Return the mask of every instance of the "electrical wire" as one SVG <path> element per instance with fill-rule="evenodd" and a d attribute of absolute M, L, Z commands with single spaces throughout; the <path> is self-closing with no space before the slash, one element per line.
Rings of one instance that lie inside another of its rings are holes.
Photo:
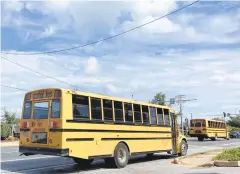
<path fill-rule="evenodd" d="M 0 85 L 7 88 L 10 88 L 22 91 L 28 91 L 28 90 L 20 88 L 15 87 L 2 84 Z"/>
<path fill-rule="evenodd" d="M 200 1 L 198 0 L 189 4 L 171 12 L 164 15 L 160 17 L 148 22 L 138 26 L 125 31 L 112 36 L 107 37 L 103 39 L 95 41 L 82 45 L 80 45 L 68 48 L 63 49 L 53 50 L 43 52 L 27 53 L 20 53 L 4 52 L 0 52 L 3 54 L 20 55 L 30 55 L 47 54 L 56 53 L 66 51 L 68 51 L 84 47 L 91 45 L 108 40 L 109 40 L 116 37 L 123 35 L 132 31 L 138 29 L 142 27 L 150 24 L 168 16 L 173 14 L 186 8 Z"/>
<path fill-rule="evenodd" d="M 62 83 L 73 87 L 78 89 L 78 87 L 69 83 L 63 81 L 53 77 L 40 72 L 27 67 L 18 63 L 8 59 L 2 56 L 1 57 L 1 58 L 9 62 L 17 65 L 21 67 L 29 70 L 33 72 L 41 75 L 51 79 L 54 80 L 55 80 Z"/>

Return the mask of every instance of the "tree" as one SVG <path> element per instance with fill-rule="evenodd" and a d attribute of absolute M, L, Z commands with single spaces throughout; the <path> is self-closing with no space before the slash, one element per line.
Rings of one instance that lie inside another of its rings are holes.
<path fill-rule="evenodd" d="M 13 124 L 18 124 L 20 120 L 20 119 L 16 117 L 16 113 L 13 113 L 9 111 L 5 108 L 3 108 L 3 112 L 2 116 L 3 120 L 4 123 L 12 125 Z"/>
<path fill-rule="evenodd" d="M 215 118 L 212 120 L 221 121 L 225 121 L 223 119 L 219 118 Z"/>
<path fill-rule="evenodd" d="M 235 116 L 237 117 L 230 117 L 230 120 L 228 122 L 229 125 L 233 127 L 237 127 L 240 128 L 240 116 Z"/>
<path fill-rule="evenodd" d="M 161 93 L 163 92 L 158 92 L 160 93 L 157 93 L 151 101 L 149 101 L 150 103 L 155 104 L 161 105 L 165 105 L 165 98 L 166 98 L 165 94 Z"/>

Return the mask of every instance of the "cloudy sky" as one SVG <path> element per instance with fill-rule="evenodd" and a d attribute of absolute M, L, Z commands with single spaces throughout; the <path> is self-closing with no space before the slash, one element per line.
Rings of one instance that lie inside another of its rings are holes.
<path fill-rule="evenodd" d="M 219 2 L 203 1 L 195 4 L 179 12 L 136 30 L 110 40 L 74 50 L 50 54 L 21 55 L 7 54 L 2 54 L 3 57 L 40 72 L 58 79 L 67 83 L 65 84 L 40 75 L 1 59 L 1 84 L 31 90 L 39 88 L 54 87 L 72 88 L 76 86 L 80 90 L 127 98 L 134 96 L 134 100 L 148 101 L 158 92 L 164 92 L 168 99 L 180 94 L 185 94 L 187 99 L 197 99 L 197 101 L 188 102 L 184 104 L 184 115 L 189 116 L 192 112 L 194 117 L 201 117 L 205 115 L 220 114 L 224 111 L 234 113 L 240 108 L 240 1 L 227 1 Z M 6 1 L 1 3 L 1 24 L 2 52 L 22 54 L 27 54 L 71 47 L 81 45 L 111 36 L 132 28 L 155 19 L 192 2 L 176 1 L 91 1 L 87 2 L 79 1 L 64 1 L 58 2 L 52 1 L 25 1 Z M 20 113 L 23 99 L 25 92 L 8 88 L 1 86 L 1 105 Z M 174 105 L 177 110 L 180 106 Z"/>

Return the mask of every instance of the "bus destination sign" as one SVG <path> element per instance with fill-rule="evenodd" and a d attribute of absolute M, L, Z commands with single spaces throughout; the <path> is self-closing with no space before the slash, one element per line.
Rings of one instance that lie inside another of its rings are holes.
<path fill-rule="evenodd" d="M 38 92 L 33 94 L 33 99 L 37 99 L 52 98 L 53 96 L 53 91 L 40 91 Z"/>

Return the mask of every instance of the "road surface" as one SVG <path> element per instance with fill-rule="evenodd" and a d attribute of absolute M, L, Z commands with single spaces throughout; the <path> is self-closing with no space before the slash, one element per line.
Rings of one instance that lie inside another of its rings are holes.
<path fill-rule="evenodd" d="M 111 169 L 106 167 L 103 160 L 95 160 L 90 168 L 86 170 L 82 170 L 69 158 L 58 157 L 37 155 L 29 156 L 30 157 L 23 156 L 19 156 L 18 150 L 18 146 L 12 146 L 10 147 L 1 147 L 1 173 L 44 173 L 48 174 L 57 173 L 84 173 L 88 174 L 107 173 L 130 173 L 128 174 L 137 173 L 159 173 L 160 171 L 165 174 L 166 173 L 177 174 L 181 173 L 188 174 L 193 173 L 197 174 L 201 173 L 224 174 L 234 174 L 239 172 L 239 168 L 200 168 L 192 168 L 183 166 L 179 166 L 171 164 L 170 163 L 174 157 L 170 156 L 165 153 L 156 154 L 152 159 L 148 159 L 143 155 L 132 157 L 129 163 L 125 168 L 121 169 Z M 192 154 L 194 153 L 201 152 L 213 149 L 228 147 L 240 147 L 240 139 L 236 139 L 226 140 L 220 139 L 216 141 L 207 140 L 200 142 L 195 138 L 188 138 L 189 147 L 188 154 Z"/>

